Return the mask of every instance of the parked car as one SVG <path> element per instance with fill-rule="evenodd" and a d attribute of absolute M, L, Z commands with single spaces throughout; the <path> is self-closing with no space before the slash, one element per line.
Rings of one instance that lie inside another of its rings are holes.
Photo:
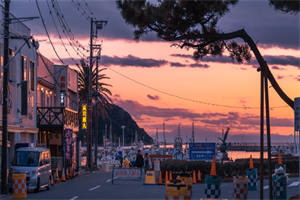
<path fill-rule="evenodd" d="M 10 169 L 10 173 L 9 180 L 11 188 L 12 186 L 12 174 L 26 174 L 26 181 L 27 189 L 37 192 L 42 188 L 46 188 L 49 190 L 51 186 L 51 159 L 50 150 L 46 148 L 40 147 L 22 147 L 17 149 L 15 155 L 14 160 Z"/>

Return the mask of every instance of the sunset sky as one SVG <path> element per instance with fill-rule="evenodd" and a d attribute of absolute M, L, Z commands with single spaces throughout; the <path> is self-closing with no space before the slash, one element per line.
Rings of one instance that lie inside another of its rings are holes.
<path fill-rule="evenodd" d="M 108 20 L 107 26 L 99 33 L 98 42 L 103 47 L 101 62 L 102 66 L 107 68 L 106 73 L 111 79 L 106 82 L 112 84 L 113 101 L 130 113 L 140 127 L 144 128 L 151 135 L 155 135 L 157 127 L 161 133 L 163 120 L 166 124 L 167 135 L 168 141 L 173 141 L 173 137 L 177 134 L 177 125 L 181 123 L 181 133 L 185 136 L 191 136 L 191 124 L 194 119 L 195 127 L 196 141 L 215 141 L 218 134 L 222 132 L 222 128 L 231 127 L 229 141 L 244 141 L 258 142 L 259 125 L 260 85 L 260 75 L 256 70 L 257 64 L 254 58 L 247 64 L 235 64 L 228 56 L 218 57 L 206 57 L 202 60 L 196 61 L 192 58 L 192 51 L 171 47 L 171 43 L 159 40 L 154 33 L 146 35 L 138 43 L 133 38 L 133 28 L 124 22 L 114 1 L 76 1 L 59 1 L 59 5 L 66 21 L 71 29 L 76 39 L 88 49 L 89 39 L 89 21 L 84 13 L 93 13 L 98 20 Z M 300 96 L 300 76 L 299 71 L 300 67 L 299 30 L 300 23 L 299 14 L 286 14 L 271 7 L 267 0 L 259 1 L 248 1 L 242 0 L 236 5 L 230 8 L 230 12 L 221 19 L 218 24 L 219 29 L 226 32 L 244 28 L 258 45 L 274 76 L 281 87 L 289 97 L 293 99 Z M 293 110 L 282 101 L 272 87 L 270 87 L 271 127 L 272 139 L 276 142 L 292 141 L 291 137 L 283 137 L 278 135 L 289 135 L 293 133 L 294 115 Z M 67 64 L 74 64 L 63 46 L 53 23 L 46 1 L 40 1 L 40 6 L 50 35 L 59 54 Z M 57 64 L 60 64 L 50 45 L 40 19 L 25 23 L 31 28 L 33 36 L 40 41 L 40 52 Z M 17 0 L 11 2 L 11 12 L 18 17 L 38 16 L 35 0 Z M 67 39 L 63 38 L 66 46 L 73 58 L 78 59 Z M 56 14 L 52 13 L 59 26 Z M 81 2 L 80 7 L 77 2 Z"/>

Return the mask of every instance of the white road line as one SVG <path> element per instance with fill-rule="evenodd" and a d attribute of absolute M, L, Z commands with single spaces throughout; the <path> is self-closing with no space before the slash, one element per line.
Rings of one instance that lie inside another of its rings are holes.
<path fill-rule="evenodd" d="M 77 200 L 75 199 L 79 198 L 79 196 L 75 196 L 70 199 L 71 200 Z"/>
<path fill-rule="evenodd" d="M 289 187 L 298 186 L 300 183 L 300 181 L 296 181 L 294 182 L 287 186 Z"/>
<path fill-rule="evenodd" d="M 269 185 L 265 186 L 264 185 L 264 189 L 268 189 L 269 187 Z"/>
<path fill-rule="evenodd" d="M 92 191 L 97 189 L 101 187 L 101 185 L 98 185 L 94 187 L 89 189 L 89 191 Z"/>
<path fill-rule="evenodd" d="M 112 181 L 112 179 L 108 179 L 107 181 L 106 179 L 106 183 L 108 183 Z M 114 180 L 118 178 L 117 176 L 113 178 Z"/>

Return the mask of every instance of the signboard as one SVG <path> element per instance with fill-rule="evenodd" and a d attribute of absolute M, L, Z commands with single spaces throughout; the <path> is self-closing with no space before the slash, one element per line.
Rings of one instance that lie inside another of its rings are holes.
<path fill-rule="evenodd" d="M 142 168 L 113 168 L 112 173 L 112 184 L 114 183 L 114 179 L 133 180 L 143 181 L 142 180 Z"/>
<path fill-rule="evenodd" d="M 190 160 L 198 160 L 211 161 L 213 157 L 216 153 L 216 144 L 214 143 L 189 143 L 189 152 Z"/>
<path fill-rule="evenodd" d="M 84 104 L 82 106 L 82 129 L 87 129 L 87 106 L 88 105 Z"/>
<path fill-rule="evenodd" d="M 150 159 L 152 164 L 152 168 L 156 171 L 159 171 L 160 169 L 160 165 L 161 161 L 165 160 L 172 159 L 172 155 L 150 155 Z"/>
<path fill-rule="evenodd" d="M 294 101 L 294 115 L 295 113 L 294 120 L 295 120 L 294 123 L 294 130 L 296 131 L 300 131 L 300 98 L 295 98 Z"/>
<path fill-rule="evenodd" d="M 72 129 L 65 129 L 64 138 L 64 144 L 65 156 L 66 160 L 71 160 L 72 158 L 73 149 L 72 146 L 72 133 L 73 133 Z"/>

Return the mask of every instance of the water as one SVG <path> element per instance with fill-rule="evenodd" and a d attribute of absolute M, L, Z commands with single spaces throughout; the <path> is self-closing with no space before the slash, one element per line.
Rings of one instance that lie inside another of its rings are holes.
<path fill-rule="evenodd" d="M 252 158 L 255 159 L 259 159 L 260 157 L 260 152 L 256 152 L 240 151 L 228 151 L 228 157 L 232 159 L 233 161 L 237 159 L 249 159 L 250 157 L 251 154 L 252 156 Z M 267 152 L 264 152 L 264 158 L 267 159 Z"/>

